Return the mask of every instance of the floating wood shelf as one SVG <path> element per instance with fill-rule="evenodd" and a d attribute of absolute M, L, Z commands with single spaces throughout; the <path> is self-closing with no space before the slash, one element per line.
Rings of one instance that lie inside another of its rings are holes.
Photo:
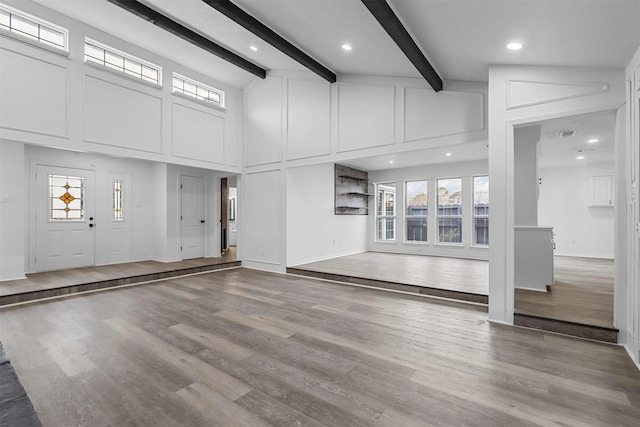
<path fill-rule="evenodd" d="M 356 196 L 368 197 L 373 196 L 373 194 L 356 192 L 347 192 L 343 194 L 345 194 L 351 197 Z"/>
<path fill-rule="evenodd" d="M 344 183 L 344 180 L 352 180 L 358 182 L 358 183 L 366 181 L 368 182 L 368 178 L 359 177 L 355 176 L 347 175 L 338 175 L 338 177 L 342 179 Z"/>
<path fill-rule="evenodd" d="M 336 164 L 334 177 L 335 185 L 335 198 L 334 211 L 335 215 L 368 215 L 368 211 L 369 197 L 373 195 L 368 193 L 369 187 L 368 172 Z"/>

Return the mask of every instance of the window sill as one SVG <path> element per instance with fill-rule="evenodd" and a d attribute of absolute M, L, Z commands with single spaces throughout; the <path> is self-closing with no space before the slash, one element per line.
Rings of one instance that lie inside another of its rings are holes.
<path fill-rule="evenodd" d="M 465 246 L 464 244 L 460 243 L 435 243 L 434 246 L 439 247 L 449 247 L 464 248 Z"/>
<path fill-rule="evenodd" d="M 473 245 L 469 247 L 472 249 L 486 250 L 489 249 L 489 245 Z"/>
<path fill-rule="evenodd" d="M 159 90 L 163 89 L 163 86 L 141 79 L 127 74 L 113 69 L 109 67 L 93 62 L 88 61 L 83 62 L 85 65 L 98 70 L 105 71 L 112 75 L 125 78 L 131 81 L 143 84 Z"/>
<path fill-rule="evenodd" d="M 412 245 L 424 246 L 429 245 L 429 242 L 427 241 L 404 241 L 403 244 Z"/>
<path fill-rule="evenodd" d="M 389 244 L 397 244 L 398 242 L 394 240 L 375 240 L 374 243 Z"/>
<path fill-rule="evenodd" d="M 46 51 L 52 53 L 68 58 L 70 55 L 69 51 L 51 46 L 45 44 L 34 40 L 30 38 L 7 30 L 1 27 L 0 31 L 0 35 L 16 41 L 21 42 L 26 44 Z"/>
<path fill-rule="evenodd" d="M 179 92 L 172 92 L 172 95 L 183 100 L 187 100 L 220 112 L 226 113 L 227 109 L 226 108 L 211 102 L 203 101 L 193 97 L 183 94 Z"/>

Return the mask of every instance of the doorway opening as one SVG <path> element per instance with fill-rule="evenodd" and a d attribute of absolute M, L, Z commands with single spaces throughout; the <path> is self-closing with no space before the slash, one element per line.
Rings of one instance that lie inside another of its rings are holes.
<path fill-rule="evenodd" d="M 537 327 L 547 319 L 564 323 L 580 336 L 614 342 L 617 335 L 614 325 L 615 172 L 615 133 L 616 111 L 608 111 L 543 121 L 516 129 L 515 148 L 515 185 L 516 207 L 515 324 Z M 534 231 L 548 232 L 549 239 L 542 239 L 542 249 L 535 254 L 526 256 L 526 262 L 520 255 L 532 247 L 532 239 L 522 241 L 528 248 L 519 247 L 519 236 L 532 236 Z M 530 131 L 538 126 L 539 137 L 536 146 L 528 151 L 537 157 L 518 156 L 523 151 L 523 140 L 518 141 L 518 131 Z M 529 286 L 524 276 L 528 266 L 533 265 L 538 256 L 541 267 L 536 269 L 535 274 L 544 276 L 545 267 L 551 274 L 550 279 L 542 279 L 543 287 Z M 533 206 L 533 215 L 517 215 L 521 206 Z M 566 332 L 560 323 L 554 326 L 558 332 Z M 525 173 L 534 164 L 535 176 Z"/>

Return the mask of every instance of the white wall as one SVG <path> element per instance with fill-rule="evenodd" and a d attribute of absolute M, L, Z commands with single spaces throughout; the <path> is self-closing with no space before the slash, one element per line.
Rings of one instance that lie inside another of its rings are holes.
<path fill-rule="evenodd" d="M 616 263 L 616 291 L 615 298 L 616 304 L 615 317 L 616 325 L 620 330 L 620 339 L 635 362 L 640 368 L 640 187 L 639 183 L 640 177 L 640 46 L 626 69 L 627 103 L 621 111 L 624 115 L 624 119 L 618 119 L 616 129 L 625 128 L 624 148 L 617 144 L 618 173 L 617 178 L 618 190 L 616 196 L 616 218 L 617 232 L 616 259 L 625 258 L 626 263 Z"/>
<path fill-rule="evenodd" d="M 243 266 L 260 269 L 283 272 L 285 268 L 284 262 L 285 258 L 284 254 L 286 241 L 284 181 L 280 170 L 263 171 L 244 174 L 239 190 L 244 196 L 239 210 L 240 214 L 239 243 L 242 248 Z"/>
<path fill-rule="evenodd" d="M 514 301 L 514 226 L 515 219 L 514 188 L 514 127 L 549 119 L 599 111 L 617 110 L 624 102 L 625 92 L 623 70 L 604 69 L 516 66 L 496 66 L 489 67 L 489 173 L 491 185 L 491 197 L 492 215 L 490 219 L 490 262 L 489 319 L 495 322 L 513 323 Z"/>
<path fill-rule="evenodd" d="M 334 165 L 329 163 L 288 169 L 287 180 L 287 201 L 286 206 L 287 224 L 286 259 L 287 267 L 366 251 L 367 231 L 367 215 L 335 215 L 334 211 Z"/>
<path fill-rule="evenodd" d="M 486 84 L 448 81 L 443 92 L 434 92 L 423 79 L 353 76 L 341 76 L 337 84 L 329 85 L 311 73 L 273 72 L 264 80 L 257 80 L 244 91 L 246 107 L 245 179 L 239 187 L 242 209 L 239 239 L 246 244 L 246 266 L 283 271 L 286 266 L 361 251 L 366 248 L 369 230 L 361 219 L 351 217 L 335 218 L 333 214 L 333 164 L 346 160 L 387 153 L 405 152 L 486 140 Z M 305 192 L 305 187 L 310 191 L 318 191 L 327 199 L 331 215 L 323 211 L 314 213 L 317 226 L 321 229 L 344 230 L 325 234 L 312 229 L 313 238 L 304 242 L 297 232 L 303 225 L 297 217 L 299 212 L 310 209 L 310 193 Z M 286 218 L 287 224 L 277 225 L 277 218 Z M 273 194 L 279 181 L 281 194 Z M 263 238 L 270 242 L 267 247 L 262 247 Z M 265 221 L 265 214 L 271 217 L 271 221 Z M 266 193 L 266 181 L 271 189 Z"/>
<path fill-rule="evenodd" d="M 540 189 L 540 198 L 538 206 L 539 218 L 539 225 L 553 227 L 554 239 L 556 246 L 555 254 L 560 255 L 604 258 L 614 259 L 614 232 L 615 216 L 613 207 L 588 207 L 589 176 L 615 174 L 615 165 L 611 163 L 570 167 L 554 168 L 541 168 L 540 175 L 542 182 Z"/>
<path fill-rule="evenodd" d="M 27 246 L 23 231 L 25 230 L 28 219 L 24 213 L 27 205 L 27 200 L 24 196 L 27 192 L 27 186 L 22 178 L 25 174 L 24 145 L 20 143 L 0 140 L 0 280 L 8 280 L 24 278 L 25 268 L 25 255 Z"/>
<path fill-rule="evenodd" d="M 367 246 L 370 251 L 455 257 L 488 260 L 488 248 L 473 245 L 473 226 L 472 222 L 473 200 L 473 177 L 488 174 L 488 163 L 485 159 L 478 161 L 428 165 L 417 167 L 393 169 L 369 172 L 369 177 L 372 183 L 396 182 L 396 210 L 397 214 L 396 225 L 397 232 L 395 241 L 375 241 L 375 197 L 370 198 L 370 212 L 367 229 Z M 459 178 L 463 178 L 463 207 L 462 244 L 437 244 L 436 239 L 437 234 L 436 215 L 437 198 L 436 179 L 441 178 Z M 428 202 L 429 210 L 427 234 L 429 242 L 423 243 L 404 241 L 405 228 L 403 214 L 406 202 L 404 181 L 428 180 Z M 369 189 L 370 194 L 375 191 L 372 184 Z"/>
<path fill-rule="evenodd" d="M 537 145 L 540 140 L 540 133 L 541 127 L 538 125 L 514 129 L 514 182 L 515 226 L 535 226 L 539 225 L 538 216 L 538 152 Z"/>
<path fill-rule="evenodd" d="M 96 240 L 95 261 L 96 265 L 154 259 L 154 246 L 148 237 L 158 232 L 150 218 L 156 218 L 155 200 L 157 191 L 154 187 L 153 162 L 131 159 L 123 159 L 100 155 L 59 150 L 27 145 L 25 149 L 25 172 L 21 178 L 30 185 L 27 198 L 29 208 L 25 210 L 25 217 L 34 218 L 38 204 L 35 182 L 35 171 L 38 165 L 59 166 L 95 170 L 96 188 L 95 236 Z M 123 191 L 125 197 L 123 222 L 114 222 L 111 217 L 112 211 L 112 179 L 114 175 L 125 179 Z M 20 237 L 29 243 L 27 265 L 28 271 L 35 271 L 33 257 L 35 253 L 36 237 L 35 221 L 29 221 L 29 226 Z M 122 248 L 123 251 L 111 252 L 110 248 Z M 124 233 L 113 232 L 117 228 L 122 228 Z"/>
<path fill-rule="evenodd" d="M 9 0 L 5 3 L 18 9 L 69 29 L 69 55 L 16 38 L 5 32 L 0 36 L 0 74 L 2 81 L 12 83 L 0 85 L 0 138 L 36 145 L 63 148 L 212 169 L 239 172 L 241 163 L 237 146 L 241 131 L 242 108 L 238 101 L 240 94 L 239 90 L 130 44 L 30 1 Z M 163 73 L 160 87 L 98 65 L 83 63 L 85 36 L 161 66 Z M 226 95 L 226 109 L 206 105 L 188 97 L 172 94 L 172 75 L 174 71 L 224 91 Z"/>

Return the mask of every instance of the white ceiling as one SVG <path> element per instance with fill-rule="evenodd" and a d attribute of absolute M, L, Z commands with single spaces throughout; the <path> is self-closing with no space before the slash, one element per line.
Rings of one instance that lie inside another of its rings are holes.
<path fill-rule="evenodd" d="M 582 115 L 541 122 L 540 161 L 540 167 L 567 167 L 606 162 L 613 162 L 615 158 L 615 111 Z M 568 137 L 560 137 L 560 131 L 575 131 L 575 135 Z M 599 139 L 594 143 L 588 143 L 592 139 Z M 578 155 L 585 159 L 577 159 Z"/>
<path fill-rule="evenodd" d="M 640 1 L 634 0 L 388 0 L 444 80 L 487 81 L 489 64 L 520 64 L 624 68 L 640 43 Z M 360 0 L 232 0 L 238 5 L 337 74 L 381 75 L 407 77 L 420 77 L 418 73 L 364 6 Z M 254 79 L 252 75 L 172 35 L 104 0 L 34 0 L 44 5 L 236 87 L 243 88 Z M 269 70 L 301 70 L 303 67 L 199 0 L 142 0 L 147 4 Z M 525 47 L 519 52 L 507 51 L 504 46 L 511 40 L 520 40 Z M 354 49 L 346 53 L 339 46 L 348 42 Z M 255 53 L 248 48 L 253 44 L 260 49 Z"/>
<path fill-rule="evenodd" d="M 489 64 L 516 64 L 624 68 L 640 44 L 640 0 L 388 0 L 443 80 L 487 81 Z M 232 0 L 239 6 L 337 74 L 346 74 L 419 77 L 418 73 L 359 0 Z M 104 0 L 34 0 L 39 3 L 237 88 L 243 89 L 256 77 Z M 140 0 L 146 4 L 268 70 L 305 70 L 302 66 L 199 0 Z M 600 118 L 559 120 L 543 124 L 543 156 L 550 154 L 575 161 L 575 151 L 585 142 L 578 138 L 583 133 L 603 134 L 597 155 L 606 155 L 605 145 L 613 142 L 611 115 Z M 463 146 L 397 154 L 353 161 L 351 165 L 367 170 L 375 170 L 424 164 L 483 159 L 487 157 L 486 141 Z M 553 135 L 559 128 L 581 128 L 573 141 L 556 141 Z M 511 41 L 520 41 L 524 46 L 520 52 L 509 51 L 504 46 Z M 347 53 L 339 46 L 349 43 L 354 49 Z M 445 158 L 446 151 L 460 151 Z M 248 48 L 252 45 L 258 47 L 257 53 Z M 597 154 L 591 153 L 588 161 Z"/>

